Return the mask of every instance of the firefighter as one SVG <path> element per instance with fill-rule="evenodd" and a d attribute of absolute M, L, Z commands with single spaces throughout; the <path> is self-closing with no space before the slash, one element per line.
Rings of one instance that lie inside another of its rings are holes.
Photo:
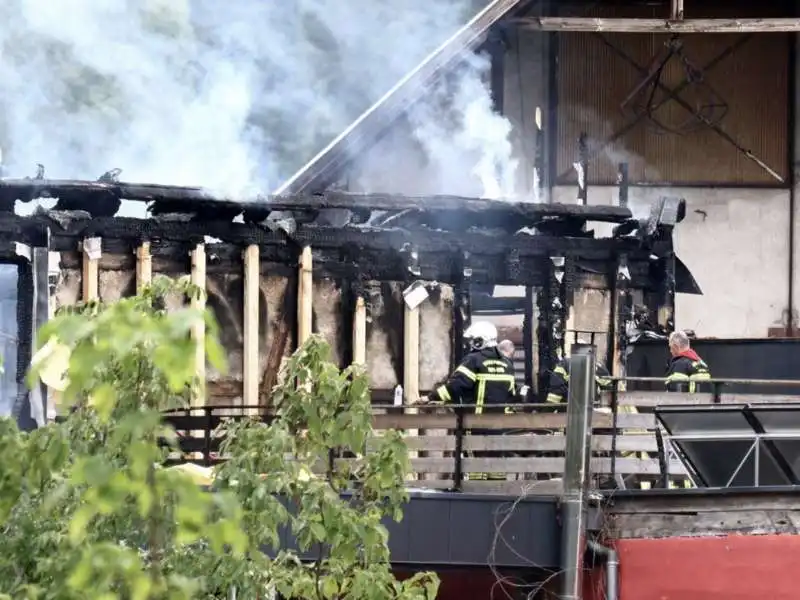
<path fill-rule="evenodd" d="M 669 349 L 671 356 L 668 366 L 665 382 L 668 391 L 694 393 L 699 391 L 703 384 L 711 379 L 711 374 L 708 366 L 690 346 L 690 337 L 683 331 L 674 331 L 668 338 Z M 689 479 L 681 478 L 675 480 L 669 478 L 669 488 L 682 487 L 687 488 L 692 487 L 692 483 Z"/>
<path fill-rule="evenodd" d="M 510 407 L 502 406 L 515 403 L 518 397 L 512 361 L 498 349 L 498 333 L 496 327 L 488 322 L 475 322 L 465 331 L 464 336 L 469 348 L 469 353 L 444 384 L 436 388 L 428 397 L 427 402 L 450 404 L 473 404 L 475 414 L 513 412 Z M 469 479 L 480 479 L 505 480 L 505 474 L 481 474 L 471 473 Z M 503 457 L 503 452 L 474 452 L 475 458 L 488 458 Z M 475 430 L 469 433 L 480 435 L 497 435 L 503 432 L 494 430 Z"/>
<path fill-rule="evenodd" d="M 668 341 L 671 356 L 665 382 L 668 391 L 676 391 L 693 393 L 697 392 L 702 383 L 711 379 L 710 368 L 690 346 L 689 336 L 684 331 L 676 331 L 670 334 Z"/>
<path fill-rule="evenodd" d="M 550 375 L 548 394 L 546 398 L 546 403 L 558 406 L 557 412 L 563 411 L 567 400 L 569 379 L 569 361 L 563 358 L 553 370 Z M 597 386 L 597 400 L 599 400 L 599 393 L 610 388 L 613 382 L 607 369 L 602 363 L 597 362 L 595 369 L 595 379 Z M 575 345 L 573 348 L 573 354 L 585 353 L 591 351 L 591 346 L 579 346 Z"/>

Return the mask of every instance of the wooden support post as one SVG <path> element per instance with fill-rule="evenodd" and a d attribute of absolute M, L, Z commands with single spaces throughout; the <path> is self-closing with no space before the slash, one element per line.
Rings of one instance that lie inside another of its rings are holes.
<path fill-rule="evenodd" d="M 244 328 L 243 367 L 243 404 L 245 405 L 247 414 L 256 414 L 259 401 L 259 341 L 260 337 L 259 314 L 260 290 L 260 256 L 258 244 L 248 245 L 243 254 L 244 264 L 244 315 L 243 324 Z"/>
<path fill-rule="evenodd" d="M 99 293 L 99 262 L 102 253 L 102 249 L 101 237 L 85 238 L 82 244 L 83 263 L 82 274 L 82 283 L 83 301 L 85 302 L 98 299 Z"/>
<path fill-rule="evenodd" d="M 311 248 L 307 246 L 303 248 L 300 259 L 298 291 L 298 325 L 297 329 L 298 333 L 298 347 L 302 346 L 312 334 L 313 308 L 313 288 L 312 257 Z"/>
<path fill-rule="evenodd" d="M 352 344 L 353 352 L 353 364 L 366 365 L 366 342 L 367 338 L 366 327 L 366 321 L 367 317 L 365 300 L 360 294 L 356 299 L 354 312 L 353 327 L 353 340 Z"/>
<path fill-rule="evenodd" d="M 192 399 L 192 405 L 201 407 L 205 405 L 206 371 L 205 344 L 205 321 L 199 319 L 191 332 L 196 344 L 195 367 L 196 374 L 199 381 L 199 387 Z M 191 301 L 193 309 L 200 310 L 205 310 L 206 302 L 206 257 L 205 246 L 201 242 L 191 252 L 191 283 L 201 290 L 201 294 L 193 296 Z"/>
<path fill-rule="evenodd" d="M 413 309 L 404 304 L 403 371 L 404 404 L 414 406 L 419 400 L 419 365 L 420 313 L 418 307 Z M 405 432 L 409 437 L 417 437 L 420 429 L 410 429 Z M 418 414 L 418 408 L 406 408 L 405 414 Z M 418 452 L 410 452 L 409 457 L 418 458 Z M 412 474 L 410 479 L 416 479 L 419 477 Z"/>
<path fill-rule="evenodd" d="M 136 251 L 136 279 L 137 293 L 141 293 L 144 288 L 152 282 L 152 260 L 149 241 L 143 241 Z"/>
<path fill-rule="evenodd" d="M 684 0 L 671 0 L 670 19 L 674 21 L 681 20 L 684 18 Z"/>

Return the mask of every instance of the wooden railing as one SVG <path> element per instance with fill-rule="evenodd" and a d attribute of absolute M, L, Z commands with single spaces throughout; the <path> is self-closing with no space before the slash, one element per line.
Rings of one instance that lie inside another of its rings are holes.
<path fill-rule="evenodd" d="M 414 406 L 415 415 L 406 413 L 408 407 L 376 405 L 373 424 L 376 437 L 391 429 L 405 432 L 414 473 L 408 483 L 410 487 L 437 490 L 458 490 L 493 493 L 558 493 L 564 465 L 566 414 L 553 412 L 546 404 L 511 405 L 515 414 L 474 414 L 467 405 L 456 409 L 437 406 Z M 595 485 L 660 487 L 669 481 L 683 482 L 687 473 L 681 462 L 663 450 L 652 409 L 657 406 L 696 404 L 701 405 L 722 404 L 797 403 L 800 396 L 730 394 L 719 393 L 614 392 L 604 394 L 593 414 L 592 462 L 591 470 Z M 201 415 L 172 413 L 168 418 L 177 430 L 185 432 L 180 445 L 185 457 L 194 452 L 194 461 L 212 464 L 224 459 L 218 454 L 220 441 L 213 431 L 224 419 L 241 415 L 247 407 L 203 407 Z M 202 437 L 191 437 L 191 430 L 204 432 Z"/>

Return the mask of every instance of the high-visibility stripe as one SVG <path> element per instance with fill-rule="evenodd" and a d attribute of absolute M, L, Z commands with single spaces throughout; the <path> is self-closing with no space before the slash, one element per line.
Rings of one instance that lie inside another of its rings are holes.
<path fill-rule="evenodd" d="M 482 414 L 484 405 L 486 388 L 486 379 L 481 379 L 478 383 L 477 391 L 476 396 L 476 405 L 475 414 Z"/>
<path fill-rule="evenodd" d="M 509 365 L 504 361 L 496 359 L 485 359 L 482 364 L 485 366 L 498 366 L 506 368 Z"/>
<path fill-rule="evenodd" d="M 546 402 L 548 403 L 555 404 L 561 403 L 563 401 L 563 397 L 560 395 L 552 393 L 549 393 L 546 398 Z"/>
<path fill-rule="evenodd" d="M 672 373 L 666 377 L 666 382 L 679 381 L 687 381 L 690 379 L 689 376 L 683 373 Z"/>
<path fill-rule="evenodd" d="M 466 367 L 461 365 L 456 368 L 456 372 L 460 373 L 464 375 L 473 382 L 477 378 L 475 373 Z"/>
<path fill-rule="evenodd" d="M 499 382 L 507 384 L 509 393 L 514 393 L 516 382 L 515 376 L 511 374 L 489 374 L 481 373 L 476 376 L 476 379 L 480 382 Z"/>
<path fill-rule="evenodd" d="M 446 386 L 442 385 L 442 386 L 438 387 L 436 391 L 437 394 L 443 402 L 450 402 L 452 399 L 448 390 Z"/>
<path fill-rule="evenodd" d="M 564 379 L 568 381 L 569 379 L 569 374 L 564 367 L 560 366 L 558 366 L 552 371 L 556 374 L 561 375 Z"/>

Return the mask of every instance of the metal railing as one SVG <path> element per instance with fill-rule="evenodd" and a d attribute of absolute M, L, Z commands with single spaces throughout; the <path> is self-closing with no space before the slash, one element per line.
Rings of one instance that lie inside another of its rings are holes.
<path fill-rule="evenodd" d="M 555 480 L 563 474 L 566 421 L 562 406 L 529 403 L 494 406 L 491 413 L 475 414 L 475 405 L 438 406 L 430 405 L 397 406 L 386 404 L 374 404 L 373 426 L 377 438 L 383 430 L 393 429 L 404 431 L 415 479 L 408 483 L 414 487 L 460 490 L 513 491 Z M 800 403 L 800 396 L 729 394 L 723 392 L 725 383 L 761 385 L 797 385 L 800 393 L 800 381 L 746 380 L 732 379 L 703 382 L 712 391 L 699 393 L 622 391 L 618 388 L 623 380 L 617 379 L 609 391 L 602 394 L 592 417 L 592 470 L 596 485 L 632 486 L 646 480 L 650 487 L 665 487 L 677 480 L 692 479 L 682 462 L 671 452 L 657 424 L 654 409 L 658 406 L 772 403 Z M 241 418 L 256 407 L 230 405 L 169 412 L 167 419 L 178 432 L 185 432 L 178 445 L 183 456 L 171 460 L 191 460 L 208 466 L 225 459 L 219 455 L 220 438 L 214 432 L 225 418 Z M 656 378 L 629 378 L 624 381 L 664 381 Z M 272 417 L 260 406 L 261 418 L 268 422 Z M 332 459 L 344 461 L 358 459 L 338 454 Z M 512 409 L 513 414 L 505 414 L 504 408 Z M 364 450 L 369 453 L 371 441 Z"/>

